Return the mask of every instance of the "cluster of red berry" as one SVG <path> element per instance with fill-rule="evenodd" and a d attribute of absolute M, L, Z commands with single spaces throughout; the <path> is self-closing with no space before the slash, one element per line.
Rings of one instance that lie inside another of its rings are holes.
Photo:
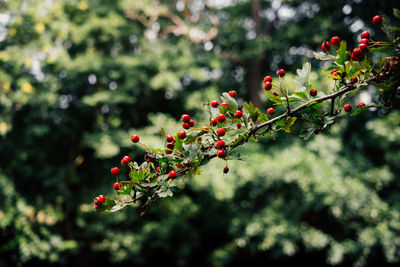
<path fill-rule="evenodd" d="M 268 91 L 272 88 L 272 77 L 270 76 L 265 76 L 264 79 L 264 89 Z M 282 78 L 285 76 L 286 72 L 284 69 L 279 69 L 276 71 L 276 75 L 281 78 Z M 268 108 L 267 110 L 267 114 L 269 115 L 273 115 L 275 113 L 275 109 L 273 108 Z M 277 96 L 279 95 L 274 91 L 273 94 Z"/>
<path fill-rule="evenodd" d="M 105 197 L 104 195 L 100 195 L 94 198 L 94 207 L 95 209 L 99 208 L 99 205 L 105 202 Z"/>
<path fill-rule="evenodd" d="M 321 48 L 323 51 L 328 52 L 331 48 L 331 44 L 337 46 L 339 46 L 340 42 L 340 37 L 336 36 L 332 37 L 330 41 L 332 42 L 325 41 L 322 43 Z"/>
<path fill-rule="evenodd" d="M 94 207 L 95 209 L 99 208 L 100 204 L 101 204 L 105 202 L 105 198 L 104 195 L 99 195 L 98 197 L 94 198 L 94 202 L 95 206 Z M 131 160 L 132 159 L 128 156 L 124 156 L 121 161 L 121 165 L 124 166 L 128 165 Z M 118 167 L 114 167 L 110 169 L 111 175 L 112 175 L 116 177 L 117 176 L 120 174 L 120 170 Z M 114 183 L 113 188 L 116 190 L 120 190 L 121 188 L 121 183 L 117 181 L 117 182 Z M 131 137 L 131 141 L 135 143 L 137 143 L 139 140 L 139 136 L 135 135 Z"/>
<path fill-rule="evenodd" d="M 352 106 L 349 104 L 345 104 L 343 107 L 346 112 L 351 112 L 352 110 Z M 357 107 L 357 108 L 361 108 L 365 106 L 365 103 L 362 102 L 358 104 Z"/>
<path fill-rule="evenodd" d="M 216 153 L 219 158 L 224 158 L 225 156 L 225 143 L 223 140 L 219 140 L 216 144 L 217 151 Z M 222 113 L 218 114 L 216 118 L 211 118 L 209 122 L 210 126 L 217 126 L 218 123 L 224 123 L 226 120 L 226 115 Z M 226 129 L 221 127 L 216 130 L 216 133 L 218 137 L 223 137 L 226 133 Z M 236 110 L 234 114 L 233 114 L 235 118 L 240 119 L 242 118 L 243 114 L 244 113 L 240 110 Z M 218 108 L 219 106 L 219 102 L 215 100 L 213 100 L 210 104 L 212 108 Z M 229 96 L 233 98 L 237 97 L 237 92 L 233 90 L 228 92 Z M 221 102 L 221 107 L 220 111 L 224 111 L 222 110 L 230 105 L 224 102 L 222 104 Z M 238 122 L 237 121 L 236 125 L 238 129 L 241 128 L 242 124 Z"/>

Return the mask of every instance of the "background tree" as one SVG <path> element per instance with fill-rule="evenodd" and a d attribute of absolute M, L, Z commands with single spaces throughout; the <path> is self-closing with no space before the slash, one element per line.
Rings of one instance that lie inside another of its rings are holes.
<path fill-rule="evenodd" d="M 249 162 L 232 164 L 230 175 L 222 177 L 223 162 L 205 169 L 203 175 L 189 179 L 184 193 L 155 204 L 144 218 L 140 218 L 134 209 L 127 209 L 113 216 L 93 214 L 88 196 L 101 192 L 111 192 L 113 179 L 107 174 L 111 165 L 120 160 L 119 155 L 129 153 L 134 158 L 142 158 L 144 150 L 131 146 L 129 138 L 134 128 L 151 145 L 160 147 L 159 129 L 162 124 L 171 133 L 179 128 L 175 121 L 181 113 L 188 112 L 201 118 L 194 110 L 199 101 L 233 88 L 237 89 L 241 99 L 249 98 L 260 107 L 267 99 L 258 99 L 262 75 L 274 72 L 278 66 L 293 71 L 303 63 L 303 58 L 331 36 L 338 34 L 349 41 L 370 24 L 370 19 L 378 10 L 391 17 L 394 1 L 337 1 L 333 3 L 314 1 L 242 1 L 236 4 L 226 2 L 180 1 L 155 2 L 141 1 L 4 1 L 1 8 L 0 77 L 1 114 L 0 211 L 0 248 L 2 265 L 73 264 L 81 266 L 98 263 L 132 263 L 142 265 L 166 262 L 172 265 L 207 264 L 235 265 L 242 262 L 253 264 L 265 262 L 286 263 L 374 264 L 398 261 L 399 245 L 398 201 L 399 123 L 398 101 L 385 117 L 381 109 L 354 119 L 343 120 L 328 133 L 318 136 L 306 144 L 297 139 L 279 136 L 278 143 L 266 139 L 243 149 L 243 154 L 252 155 Z M 162 10 L 170 12 L 147 25 L 131 14 L 140 14 L 151 20 L 151 13 Z M 176 27 L 174 20 L 179 18 L 189 28 L 188 32 L 177 33 L 165 31 Z M 314 71 L 315 85 L 321 88 L 327 83 Z M 364 99 L 374 98 L 374 87 L 370 94 L 363 94 Z M 382 37 L 371 27 L 374 37 Z"/>

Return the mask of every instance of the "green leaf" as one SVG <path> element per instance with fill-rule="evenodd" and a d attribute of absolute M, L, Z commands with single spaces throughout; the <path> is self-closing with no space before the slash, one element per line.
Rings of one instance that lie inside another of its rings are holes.
<path fill-rule="evenodd" d="M 355 116 L 362 112 L 367 110 L 373 107 L 377 107 L 380 105 L 367 105 L 369 106 L 360 107 L 362 108 L 357 108 L 351 115 L 351 116 Z"/>
<path fill-rule="evenodd" d="M 303 99 L 307 99 L 308 95 L 306 91 L 301 91 L 299 92 L 294 92 L 293 94 Z"/>
<path fill-rule="evenodd" d="M 265 114 L 261 112 L 260 111 L 258 119 L 260 123 L 263 123 L 269 120 L 269 119 L 267 115 L 268 114 Z"/>
<path fill-rule="evenodd" d="M 131 182 L 136 183 L 141 182 L 143 174 L 141 173 L 136 169 L 131 169 L 129 172 L 129 178 L 133 181 Z"/>
<path fill-rule="evenodd" d="M 399 19 L 400 19 L 400 10 L 396 8 L 394 8 L 393 11 L 394 16 Z"/>
<path fill-rule="evenodd" d="M 116 205 L 112 207 L 109 211 L 110 212 L 114 212 L 119 210 L 123 208 L 128 205 L 130 204 L 122 203 L 117 205 Z"/>
<path fill-rule="evenodd" d="M 123 185 L 121 189 L 117 191 L 117 194 L 120 195 L 130 195 L 132 190 L 132 186 L 128 184 L 129 185 Z"/>
<path fill-rule="evenodd" d="M 319 60 L 324 61 L 328 60 L 333 59 L 333 57 L 329 55 L 324 52 L 313 52 L 314 57 Z"/>
<path fill-rule="evenodd" d="M 238 110 L 238 105 L 235 99 L 231 97 L 228 93 L 224 92 L 223 95 L 222 97 L 221 95 L 221 100 L 229 105 L 227 109 L 227 111 L 231 113 L 235 113 L 236 110 Z"/>
<path fill-rule="evenodd" d="M 396 32 L 400 31 L 400 27 L 391 26 L 389 27 L 388 28 L 388 29 L 393 31 Z"/>
<path fill-rule="evenodd" d="M 197 138 L 203 135 L 204 134 L 204 130 L 195 130 L 197 131 L 190 132 L 187 136 L 184 141 L 185 144 L 189 144 L 195 142 Z"/>
<path fill-rule="evenodd" d="M 183 144 L 182 139 L 179 138 L 179 134 L 178 132 L 175 136 L 175 144 L 174 149 L 177 151 L 182 152 L 183 150 Z"/>
<path fill-rule="evenodd" d="M 283 102 L 281 101 L 281 97 L 275 95 L 269 91 L 268 90 L 264 90 L 265 93 L 269 99 L 270 100 L 273 102 L 275 102 L 277 104 L 282 104 Z"/>
<path fill-rule="evenodd" d="M 347 59 L 348 58 L 347 51 L 347 45 L 346 41 L 342 41 L 341 40 L 340 45 L 337 51 L 337 56 L 336 63 L 339 65 L 343 65 Z"/>
<path fill-rule="evenodd" d="M 108 197 L 106 197 L 105 202 L 99 205 L 98 211 L 111 211 L 112 208 L 116 205 L 116 201 L 111 199 Z"/>
<path fill-rule="evenodd" d="M 163 189 L 157 193 L 160 198 L 172 197 L 173 196 L 173 192 L 170 189 L 166 188 L 164 189 Z"/>
<path fill-rule="evenodd" d="M 195 143 L 190 145 L 188 151 L 189 153 L 188 157 L 190 161 L 194 161 L 197 157 L 197 154 L 200 148 L 199 144 Z"/>
<path fill-rule="evenodd" d="M 311 70 L 311 63 L 309 62 L 307 62 L 303 64 L 302 69 L 297 69 L 297 73 L 298 75 L 294 80 L 298 85 L 295 91 L 298 92 L 306 91 L 309 86 L 308 80 L 309 78 L 309 74 Z"/>
<path fill-rule="evenodd" d="M 258 118 L 259 114 L 261 113 L 259 109 L 255 107 L 254 106 L 252 102 L 245 102 L 243 105 L 243 110 L 245 110 L 249 113 L 250 117 L 251 120 L 255 122 Z"/>
<path fill-rule="evenodd" d="M 302 101 L 304 101 L 304 99 L 296 94 L 291 94 L 293 95 L 289 95 L 288 98 L 289 102 Z M 285 97 L 281 97 L 282 102 L 285 102 L 286 100 L 286 98 Z"/>
<path fill-rule="evenodd" d="M 297 117 L 291 117 L 289 118 L 284 118 L 276 122 L 276 125 L 281 126 L 282 130 L 283 130 L 288 133 L 291 133 L 290 128 L 294 123 L 296 121 Z"/>

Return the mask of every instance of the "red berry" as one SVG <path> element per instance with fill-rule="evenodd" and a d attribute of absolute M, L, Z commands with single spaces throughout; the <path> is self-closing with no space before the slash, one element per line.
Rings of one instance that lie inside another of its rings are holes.
<path fill-rule="evenodd" d="M 120 171 L 121 170 L 117 167 L 113 167 L 111 170 L 111 174 L 114 176 L 115 176 L 119 175 Z"/>
<path fill-rule="evenodd" d="M 218 140 L 216 144 L 216 148 L 221 149 L 225 147 L 225 142 L 222 140 Z"/>
<path fill-rule="evenodd" d="M 358 104 L 357 107 L 357 108 L 361 108 L 365 106 L 365 103 L 362 102 Z"/>
<path fill-rule="evenodd" d="M 229 172 L 229 168 L 226 166 L 223 170 L 224 175 L 225 174 Z"/>
<path fill-rule="evenodd" d="M 100 203 L 99 200 L 98 196 L 97 198 L 96 196 L 94 199 L 94 204 L 96 205 Z"/>
<path fill-rule="evenodd" d="M 131 160 L 132 159 L 128 156 L 124 156 L 121 161 L 121 165 L 127 165 Z"/>
<path fill-rule="evenodd" d="M 273 115 L 275 113 L 275 109 L 273 108 L 269 108 L 267 111 L 267 112 L 269 115 Z"/>
<path fill-rule="evenodd" d="M 131 140 L 134 144 L 135 143 L 139 142 L 140 139 L 138 135 L 135 135 L 131 136 Z"/>
<path fill-rule="evenodd" d="M 356 61 L 362 61 L 358 59 L 365 56 L 364 55 L 361 49 L 359 48 L 355 48 L 354 50 L 353 48 L 352 54 L 353 54 Z"/>
<path fill-rule="evenodd" d="M 159 168 L 158 166 L 156 171 L 159 173 L 161 171 L 160 166 Z"/>
<path fill-rule="evenodd" d="M 226 120 L 226 116 L 223 114 L 219 114 L 217 117 L 217 121 L 221 123 L 222 123 Z"/>
<path fill-rule="evenodd" d="M 242 127 L 240 126 L 243 124 L 239 123 L 236 123 L 238 129 Z"/>
<path fill-rule="evenodd" d="M 375 16 L 374 16 L 372 20 L 373 24 L 378 25 L 380 25 L 382 22 L 382 17 L 378 15 L 377 15 Z"/>
<path fill-rule="evenodd" d="M 214 100 L 214 101 L 211 102 L 211 107 L 216 108 L 219 106 L 219 102 Z"/>
<path fill-rule="evenodd" d="M 225 135 L 226 131 L 224 128 L 220 128 L 218 129 L 217 130 L 217 135 L 220 137 Z"/>
<path fill-rule="evenodd" d="M 276 73 L 278 77 L 284 77 L 285 75 L 286 74 L 284 69 L 279 69 L 279 71 L 278 69 Z"/>
<path fill-rule="evenodd" d="M 211 126 L 216 126 L 218 122 L 217 121 L 215 118 L 211 118 L 210 123 Z"/>
<path fill-rule="evenodd" d="M 364 55 L 360 48 L 355 48 L 352 53 L 351 55 L 351 59 L 355 61 L 362 61 L 364 59 Z"/>
<path fill-rule="evenodd" d="M 166 138 L 167 142 L 174 142 L 175 140 L 173 136 L 169 135 L 167 135 Z"/>
<path fill-rule="evenodd" d="M 177 172 L 175 170 L 171 170 L 169 173 L 169 178 L 171 179 L 175 179 L 177 176 Z"/>
<path fill-rule="evenodd" d="M 272 77 L 270 76 L 265 76 L 264 79 L 264 83 L 268 82 L 272 82 Z"/>
<path fill-rule="evenodd" d="M 184 131 L 180 131 L 178 134 L 179 139 L 183 139 L 186 138 L 186 132 Z"/>
<path fill-rule="evenodd" d="M 352 106 L 349 104 L 345 104 L 344 106 L 344 110 L 347 112 L 351 112 L 352 110 Z"/>
<path fill-rule="evenodd" d="M 171 150 L 166 150 L 166 152 L 165 150 L 166 154 L 172 154 L 173 151 Z"/>
<path fill-rule="evenodd" d="M 367 31 L 365 31 L 361 33 L 361 38 L 363 39 L 366 38 L 364 39 L 369 39 L 370 37 L 370 33 Z"/>
<path fill-rule="evenodd" d="M 99 195 L 98 198 L 100 203 L 106 202 L 105 201 L 105 196 L 103 195 Z"/>
<path fill-rule="evenodd" d="M 369 40 L 365 38 L 361 40 L 360 43 L 368 44 L 369 42 Z"/>
<path fill-rule="evenodd" d="M 174 148 L 174 143 L 172 142 L 167 144 L 167 148 L 173 150 Z"/>
<path fill-rule="evenodd" d="M 315 89 L 311 89 L 310 91 L 310 95 L 314 97 L 318 94 L 318 91 Z"/>
<path fill-rule="evenodd" d="M 326 52 L 330 50 L 331 46 L 331 44 L 329 42 L 325 41 L 324 41 L 321 46 L 321 49 Z"/>
<path fill-rule="evenodd" d="M 225 151 L 221 149 L 217 151 L 217 155 L 219 158 L 223 158 L 225 155 Z"/>
<path fill-rule="evenodd" d="M 230 90 L 228 94 L 233 98 L 235 98 L 237 96 L 237 92 L 233 90 L 231 92 Z"/>
<path fill-rule="evenodd" d="M 272 83 L 268 81 L 265 83 L 264 84 L 264 89 L 266 90 L 270 90 L 272 87 Z"/>
<path fill-rule="evenodd" d="M 115 182 L 113 186 L 115 190 L 119 190 L 121 187 L 121 183 L 117 182 L 116 183 Z"/>
<path fill-rule="evenodd" d="M 194 127 L 195 123 L 194 120 L 190 120 L 189 123 L 188 123 L 190 127 Z"/>
<path fill-rule="evenodd" d="M 357 83 L 358 81 L 358 77 L 356 76 L 354 77 L 352 77 L 351 82 L 353 83 Z"/>
<path fill-rule="evenodd" d="M 191 117 L 187 114 L 183 114 L 181 117 L 182 122 L 184 123 L 188 123 L 189 122 Z"/>
<path fill-rule="evenodd" d="M 331 44 L 334 45 L 339 45 L 340 43 L 340 38 L 337 36 L 335 36 L 331 38 Z"/>
<path fill-rule="evenodd" d="M 335 73 L 339 70 L 337 69 L 333 69 L 333 71 L 332 69 L 330 73 L 333 75 L 338 75 Z"/>
<path fill-rule="evenodd" d="M 368 47 L 367 44 L 361 43 L 361 45 L 360 43 L 358 47 L 362 50 L 360 51 L 367 52 L 368 51 Z"/>
<path fill-rule="evenodd" d="M 221 103 L 221 107 L 228 107 L 229 105 L 227 103 L 223 102 Z"/>
<path fill-rule="evenodd" d="M 189 129 L 190 127 L 189 123 L 182 123 L 182 127 L 185 129 Z"/>
<path fill-rule="evenodd" d="M 242 117 L 243 113 L 241 110 L 237 110 L 234 115 L 236 119 L 237 117 L 238 119 Z"/>

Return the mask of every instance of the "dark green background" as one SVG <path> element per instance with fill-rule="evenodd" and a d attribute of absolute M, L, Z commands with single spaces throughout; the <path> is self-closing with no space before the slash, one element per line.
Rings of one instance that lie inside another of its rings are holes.
<path fill-rule="evenodd" d="M 130 142 L 129 137 L 136 132 L 151 147 L 163 146 L 159 131 L 162 126 L 171 135 L 180 129 L 178 120 L 181 113 L 189 113 L 197 120 L 206 120 L 200 102 L 216 98 L 221 92 L 237 89 L 239 101 L 251 100 L 265 111 L 270 104 L 261 94 L 261 80 L 265 74 L 274 74 L 277 67 L 286 69 L 288 82 L 303 62 L 311 60 L 313 67 L 313 86 L 326 93 L 331 85 L 326 73 L 320 72 L 320 63 L 309 58 L 311 50 L 319 50 L 321 42 L 336 34 L 348 41 L 348 47 L 355 47 L 360 32 L 368 28 L 374 39 L 385 39 L 384 35 L 371 22 L 372 15 L 386 14 L 393 23 L 392 9 L 398 1 L 236 1 L 226 6 L 212 6 L 219 1 L 164 1 L 156 8 L 155 1 L 119 0 L 56 0 L 7 0 L 0 3 L 0 123 L 0 266 L 66 265 L 71 266 L 114 265 L 221 266 L 300 265 L 379 266 L 399 263 L 400 255 L 400 127 L 399 98 L 395 100 L 393 109 L 369 111 L 353 117 L 343 115 L 332 128 L 306 142 L 290 134 L 280 134 L 275 142 L 270 138 L 239 148 L 249 162 L 229 162 L 229 175 L 221 175 L 225 162 L 216 159 L 203 168 L 203 175 L 187 178 L 184 192 L 154 204 L 144 217 L 139 217 L 139 210 L 131 206 L 113 214 L 97 214 L 92 209 L 92 198 L 101 193 L 112 195 L 114 179 L 108 172 L 125 154 L 140 162 L 145 151 Z M 188 35 L 162 34 L 173 22 L 166 16 L 155 17 L 161 13 L 180 17 L 188 28 L 209 32 L 213 16 L 218 17 L 218 35 L 210 41 L 193 42 Z M 130 18 L 133 11 L 152 23 L 146 25 Z M 375 102 L 376 88 L 370 87 L 367 95 Z M 350 103 L 357 103 L 359 98 L 349 98 Z"/>

